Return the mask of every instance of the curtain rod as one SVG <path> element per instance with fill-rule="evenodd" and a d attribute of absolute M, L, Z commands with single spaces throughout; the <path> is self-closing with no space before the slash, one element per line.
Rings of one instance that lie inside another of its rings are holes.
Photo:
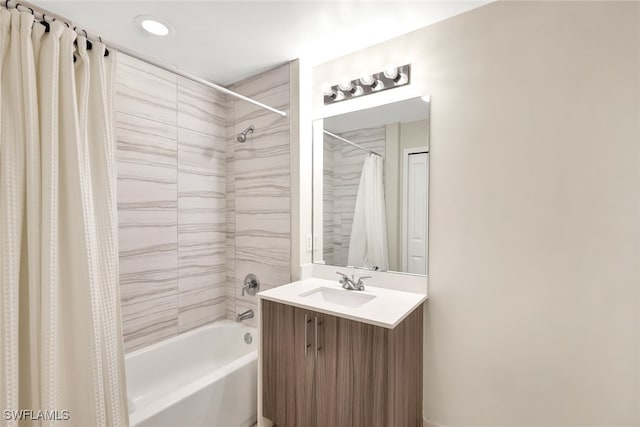
<path fill-rule="evenodd" d="M 264 109 L 279 115 L 282 117 L 287 117 L 287 112 L 285 112 L 235 92 L 217 84 L 208 81 L 202 78 L 180 70 L 167 64 L 112 42 L 103 40 L 101 37 L 98 37 L 101 42 L 115 50 L 159 68 L 216 90 L 225 94 L 250 103 Z M 19 6 L 24 12 L 28 11 L 42 19 L 48 17 L 63 22 L 79 34 L 97 34 L 94 32 L 88 32 L 68 19 L 29 2 L 21 1 L 9 0 L 5 2 L 0 2 L 1 7 L 6 5 L 7 9 L 11 8 L 10 3 L 15 3 L 14 8 L 20 11 Z"/>
<path fill-rule="evenodd" d="M 380 154 L 372 150 L 363 147 L 355 143 L 337 135 L 325 130 L 322 132 L 336 139 L 351 145 L 359 149 L 370 153 L 371 154 L 376 155 L 380 157 L 382 157 Z"/>

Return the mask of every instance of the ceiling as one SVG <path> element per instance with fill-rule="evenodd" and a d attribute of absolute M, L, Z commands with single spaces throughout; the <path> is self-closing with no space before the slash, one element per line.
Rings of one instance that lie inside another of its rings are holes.
<path fill-rule="evenodd" d="M 318 64 L 420 28 L 483 5 L 490 1 L 303 1 L 146 1 L 77 1 L 35 0 L 36 4 L 52 12 L 70 19 L 91 33 L 100 34 L 105 39 L 153 57 L 203 78 L 226 85 L 293 59 L 304 58 L 312 64 Z M 133 22 L 137 15 L 151 15 L 171 24 L 176 33 L 166 38 L 148 35 Z"/>

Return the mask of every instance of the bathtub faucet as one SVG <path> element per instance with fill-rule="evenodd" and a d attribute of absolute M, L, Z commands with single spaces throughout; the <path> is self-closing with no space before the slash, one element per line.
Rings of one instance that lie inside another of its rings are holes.
<path fill-rule="evenodd" d="M 254 317 L 254 311 L 251 309 L 239 314 L 237 314 L 236 318 L 236 322 L 242 322 L 243 320 L 250 319 Z"/>

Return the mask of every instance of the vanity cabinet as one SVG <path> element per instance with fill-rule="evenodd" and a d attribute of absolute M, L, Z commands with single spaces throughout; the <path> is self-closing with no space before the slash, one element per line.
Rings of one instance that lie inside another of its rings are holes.
<path fill-rule="evenodd" d="M 422 304 L 393 329 L 389 329 L 271 301 L 262 299 L 262 385 L 263 415 L 279 427 L 412 427 L 422 426 Z"/>

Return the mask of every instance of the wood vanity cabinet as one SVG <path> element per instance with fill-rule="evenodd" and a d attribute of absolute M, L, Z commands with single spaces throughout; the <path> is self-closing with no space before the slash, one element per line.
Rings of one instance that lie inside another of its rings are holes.
<path fill-rule="evenodd" d="M 393 329 L 389 329 L 308 310 L 262 299 L 262 385 L 263 415 L 279 427 L 422 427 L 422 304 Z"/>

